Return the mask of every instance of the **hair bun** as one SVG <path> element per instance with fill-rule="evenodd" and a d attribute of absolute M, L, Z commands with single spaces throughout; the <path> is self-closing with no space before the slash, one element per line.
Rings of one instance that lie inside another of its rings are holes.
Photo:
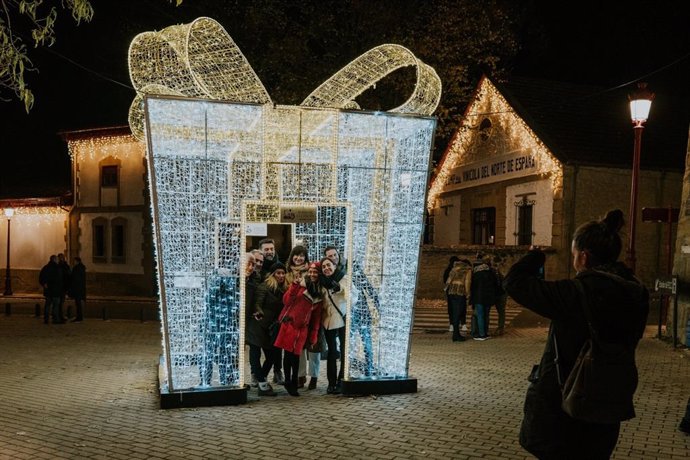
<path fill-rule="evenodd" d="M 619 208 L 608 212 L 602 221 L 611 232 L 618 233 L 624 224 L 623 212 Z"/>

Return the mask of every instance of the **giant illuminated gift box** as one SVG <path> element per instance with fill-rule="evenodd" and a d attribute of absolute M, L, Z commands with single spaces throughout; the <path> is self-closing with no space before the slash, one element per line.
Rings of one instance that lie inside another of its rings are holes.
<path fill-rule="evenodd" d="M 318 259 L 327 245 L 336 245 L 346 260 L 350 295 L 346 318 L 347 336 L 344 393 L 387 393 L 416 391 L 416 380 L 408 376 L 409 347 L 430 155 L 436 119 L 425 116 L 386 112 L 370 112 L 314 107 L 278 106 L 144 94 L 133 105 L 134 118 L 143 112 L 146 121 L 138 124 L 146 134 L 163 332 L 163 353 L 161 367 L 161 405 L 167 407 L 246 402 L 244 336 L 245 306 L 243 264 L 246 237 L 265 224 L 290 225 L 292 242 L 307 246 L 311 259 Z M 158 91 L 169 95 L 177 91 Z"/>

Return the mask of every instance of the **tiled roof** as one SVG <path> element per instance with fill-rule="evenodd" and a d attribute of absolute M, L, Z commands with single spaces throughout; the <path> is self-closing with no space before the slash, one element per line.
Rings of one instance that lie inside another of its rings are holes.
<path fill-rule="evenodd" d="M 633 132 L 627 96 L 632 87 L 610 89 L 522 77 L 513 77 L 503 82 L 492 81 L 516 112 L 533 130 L 559 160 L 566 164 L 574 164 L 619 167 L 631 167 L 633 152 Z M 642 136 L 641 169 L 683 170 L 688 142 L 688 115 L 669 109 L 672 104 L 658 97 L 654 102 Z"/>

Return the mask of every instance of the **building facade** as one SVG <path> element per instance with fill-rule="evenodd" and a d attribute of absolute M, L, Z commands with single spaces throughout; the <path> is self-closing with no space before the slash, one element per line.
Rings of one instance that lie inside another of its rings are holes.
<path fill-rule="evenodd" d="M 155 275 L 153 271 L 153 255 L 145 160 L 145 145 L 130 135 L 129 127 L 122 127 L 63 133 L 72 161 L 72 169 L 74 204 L 70 211 L 67 238 L 69 259 L 79 256 L 88 268 L 89 280 L 94 289 L 107 295 L 124 296 L 155 296 Z"/>
<path fill-rule="evenodd" d="M 425 265 L 430 268 L 420 281 L 419 297 L 442 297 L 442 273 L 451 254 L 472 258 L 478 251 L 488 255 L 504 271 L 532 245 L 541 246 L 547 252 L 546 277 L 552 279 L 574 276 L 570 251 L 571 237 L 579 224 L 602 217 L 609 210 L 619 208 L 627 215 L 629 210 L 632 154 L 632 131 L 623 106 L 617 116 L 610 116 L 611 109 L 587 109 L 607 120 L 585 119 L 580 115 L 588 107 L 576 105 L 563 108 L 558 102 L 593 92 L 593 88 L 524 79 L 512 84 L 496 84 L 486 77 L 479 83 L 473 102 L 468 106 L 463 122 L 444 155 L 431 184 L 427 204 L 429 217 L 428 242 L 424 252 Z M 682 165 L 643 163 L 639 185 L 639 208 L 678 206 L 681 197 Z M 665 234 L 662 226 L 638 222 L 636 243 L 637 273 L 648 286 L 666 268 L 668 255 L 665 251 Z M 643 148 L 652 156 L 654 150 L 664 148 L 649 141 Z M 608 133 L 602 128 L 618 121 L 623 131 L 613 129 Z M 570 123 L 565 122 L 566 116 L 575 117 Z"/>
<path fill-rule="evenodd" d="M 31 198 L 0 198 L 0 208 L 15 210 L 10 220 L 0 218 L 0 238 L 5 242 L 10 225 L 10 270 L 13 293 L 41 293 L 42 289 L 38 283 L 38 272 L 53 254 L 64 253 L 71 265 L 76 257 L 80 257 L 87 268 L 87 292 L 91 295 L 126 297 L 154 297 L 156 293 L 144 144 L 132 138 L 128 126 L 61 133 L 67 143 L 71 162 L 71 189 L 62 196 Z M 6 261 L 8 244 L 1 244 L 0 257 Z M 6 266 L 0 272 L 5 276 Z"/>

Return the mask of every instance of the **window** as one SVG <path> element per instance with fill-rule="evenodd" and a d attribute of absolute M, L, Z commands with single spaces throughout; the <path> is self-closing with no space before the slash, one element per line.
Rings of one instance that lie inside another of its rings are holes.
<path fill-rule="evenodd" d="M 114 218 L 111 223 L 111 263 L 124 263 L 126 260 L 126 219 L 122 218 Z"/>
<path fill-rule="evenodd" d="M 535 202 L 536 201 L 528 199 L 529 194 L 525 195 L 522 195 L 520 200 L 515 202 L 516 210 L 516 231 L 514 235 L 516 236 L 516 244 L 521 245 L 528 246 L 532 244 L 534 232 L 533 231 L 533 213 Z"/>
<path fill-rule="evenodd" d="M 106 241 L 106 230 L 107 220 L 104 218 L 98 218 L 93 220 L 92 225 L 92 258 L 94 263 L 103 263 L 107 262 Z"/>
<path fill-rule="evenodd" d="M 486 141 L 491 137 L 492 129 L 492 124 L 490 119 L 488 118 L 484 118 L 480 124 L 479 129 L 480 138 L 482 141 Z"/>
<path fill-rule="evenodd" d="M 119 183 L 119 165 L 109 165 L 107 166 L 101 166 L 101 187 L 117 187 Z"/>
<path fill-rule="evenodd" d="M 472 209 L 472 244 L 481 245 L 491 245 L 495 244 L 495 207 L 491 207 L 487 208 Z"/>

